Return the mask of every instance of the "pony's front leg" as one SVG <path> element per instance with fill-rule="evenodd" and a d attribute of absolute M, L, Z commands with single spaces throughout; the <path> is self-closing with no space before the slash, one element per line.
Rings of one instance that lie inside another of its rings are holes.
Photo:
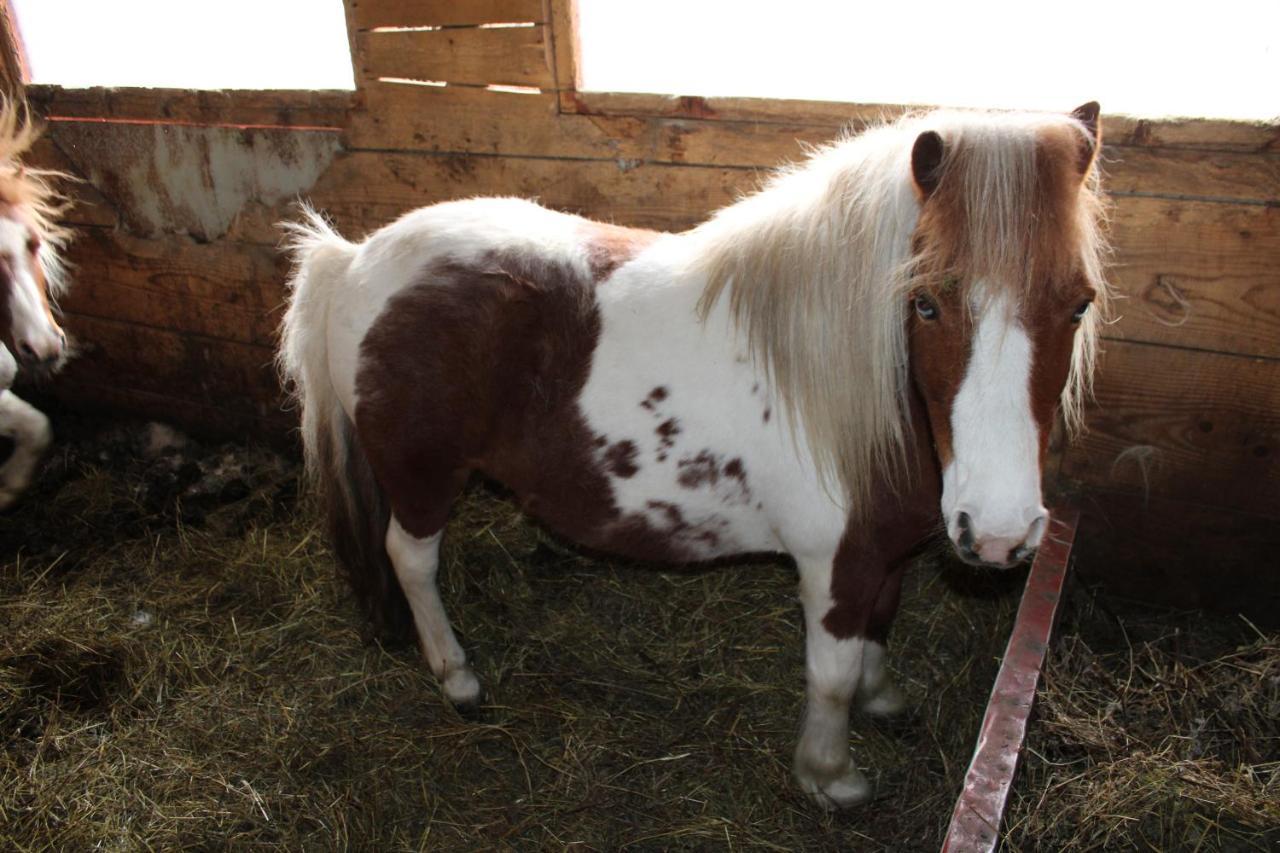
<path fill-rule="evenodd" d="M 14 441 L 14 448 L 9 458 L 0 468 L 0 511 L 10 506 L 29 485 L 39 460 L 51 442 L 52 435 L 48 418 L 34 407 L 17 397 L 11 390 L 0 391 L 0 434 Z"/>
<path fill-rule="evenodd" d="M 417 538 L 407 532 L 393 515 L 389 523 L 386 538 L 386 549 L 411 609 L 424 656 L 440 683 L 447 698 L 456 706 L 472 705 L 478 701 L 480 694 L 480 682 L 466 662 L 465 653 L 457 640 L 443 606 L 436 581 L 439 564 L 439 551 L 443 530 L 425 538 Z"/>
<path fill-rule="evenodd" d="M 884 717 L 896 715 L 907 708 L 907 697 L 893 680 L 885 664 L 887 653 L 886 644 L 890 628 L 898 608 L 904 571 L 904 566 L 898 565 L 886 578 L 879 592 L 868 623 L 862 670 L 854 700 L 863 713 Z"/>
<path fill-rule="evenodd" d="M 849 706 L 861 679 L 866 643 L 862 636 L 838 637 L 823 623 L 835 604 L 831 591 L 832 560 L 821 560 L 799 560 L 801 599 L 805 617 L 806 637 L 807 700 L 800 738 L 795 753 L 794 773 L 801 786 L 816 802 L 828 809 L 847 807 L 866 801 L 871 795 L 870 785 L 864 774 L 853 765 L 848 740 Z"/>

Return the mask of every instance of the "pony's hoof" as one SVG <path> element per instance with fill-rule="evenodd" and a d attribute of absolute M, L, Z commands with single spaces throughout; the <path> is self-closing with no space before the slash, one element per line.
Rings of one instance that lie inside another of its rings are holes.
<path fill-rule="evenodd" d="M 446 675 L 442 685 L 445 695 L 454 706 L 460 708 L 469 708 L 478 704 L 481 693 L 480 681 L 469 668 L 464 667 L 453 670 Z"/>
<path fill-rule="evenodd" d="M 873 692 L 865 695 L 860 692 L 857 699 L 860 710 L 867 715 L 878 717 L 892 717 L 900 714 L 908 708 L 908 702 L 905 693 L 891 680 L 885 679 L 880 688 Z"/>
<path fill-rule="evenodd" d="M 852 807 L 870 801 L 872 794 L 871 786 L 865 774 L 851 765 L 842 775 L 824 782 L 797 769 L 797 777 L 802 787 L 814 802 L 825 810 L 831 811 Z"/>

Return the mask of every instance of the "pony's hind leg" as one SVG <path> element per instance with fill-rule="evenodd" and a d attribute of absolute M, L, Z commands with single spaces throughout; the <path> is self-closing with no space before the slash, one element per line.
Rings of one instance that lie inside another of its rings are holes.
<path fill-rule="evenodd" d="M 0 394 L 0 434 L 11 439 L 14 445 L 11 455 L 0 467 L 0 511 L 10 506 L 29 485 L 39 460 L 51 442 L 52 435 L 48 419 L 44 414 L 9 391 L 4 389 Z"/>
<path fill-rule="evenodd" d="M 441 600 L 436 580 L 439 564 L 439 552 L 443 529 L 425 538 L 418 538 L 407 532 L 393 514 L 386 533 L 386 549 L 402 589 L 410 605 L 423 653 L 430 667 L 440 682 L 447 698 L 456 706 L 476 704 L 480 695 L 480 683 L 466 661 L 465 653 L 456 638 Z"/>

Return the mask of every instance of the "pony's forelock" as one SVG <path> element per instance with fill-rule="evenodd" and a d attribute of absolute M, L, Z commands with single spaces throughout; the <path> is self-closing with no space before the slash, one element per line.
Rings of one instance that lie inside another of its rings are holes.
<path fill-rule="evenodd" d="M 1103 273 L 1104 241 L 1100 232 L 1101 204 L 1095 168 L 1082 185 L 1077 173 L 1069 186 L 1049 162 L 1057 152 L 1038 152 L 1046 135 L 1087 143 L 1084 126 L 1066 115 L 937 111 L 910 115 L 815 150 L 806 162 L 780 171 L 758 193 L 722 210 L 692 233 L 701 245 L 699 268 L 707 282 L 698 307 L 705 317 L 723 296 L 755 359 L 766 371 L 798 436 L 808 444 L 827 486 L 838 485 L 854 514 L 865 512 L 877 481 L 896 487 L 905 472 L 905 448 L 910 432 L 906 310 L 915 275 L 945 266 L 959 266 L 1010 286 L 1033 286 L 1040 264 L 1077 264 L 1097 292 L 1096 309 L 1088 313 L 1077 336 L 1062 408 L 1069 429 L 1078 429 L 1093 370 L 1099 326 L 1106 314 L 1108 291 Z M 911 148 L 924 130 L 938 131 L 946 145 L 940 193 L 951 196 L 949 234 L 915 241 L 923 207 L 911 176 Z"/>

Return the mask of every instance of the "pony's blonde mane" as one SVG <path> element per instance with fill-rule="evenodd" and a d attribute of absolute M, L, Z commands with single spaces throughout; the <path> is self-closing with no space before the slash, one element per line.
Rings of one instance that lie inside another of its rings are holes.
<path fill-rule="evenodd" d="M 910 115 L 816 150 L 806 162 L 779 171 L 760 192 L 722 210 L 692 233 L 701 241 L 698 265 L 707 282 L 698 307 L 704 317 L 723 295 L 756 360 L 765 368 L 792 426 L 806 442 L 827 485 L 839 484 L 852 513 L 865 513 L 877 481 L 895 489 L 905 473 L 905 447 L 911 433 L 906 325 L 909 293 L 922 275 L 949 269 L 1021 289 L 1045 281 L 1036 277 L 1057 263 L 1082 271 L 1097 290 L 1097 311 L 1090 311 L 1077 335 L 1070 377 L 1061 402 L 1069 427 L 1078 428 L 1092 373 L 1098 326 L 1107 302 L 1096 168 L 1082 186 L 1077 168 L 1071 187 L 1061 185 L 1042 138 L 1069 133 L 1075 146 L 1088 138 L 1084 126 L 1067 116 L 939 111 Z M 922 206 L 911 176 L 911 151 L 917 136 L 930 129 L 942 135 L 945 153 L 935 208 L 949 225 L 936 240 L 925 239 Z"/>
<path fill-rule="evenodd" d="M 57 171 L 32 168 L 24 165 L 21 158 L 28 153 L 43 131 L 32 119 L 27 104 L 0 96 L 0 202 L 23 210 L 31 224 L 40 234 L 42 246 L 39 256 L 50 295 L 57 295 L 65 286 L 65 266 L 60 253 L 72 236 L 70 230 L 58 224 L 61 217 L 73 204 L 55 188 L 54 181 L 74 180 L 73 176 Z"/>

